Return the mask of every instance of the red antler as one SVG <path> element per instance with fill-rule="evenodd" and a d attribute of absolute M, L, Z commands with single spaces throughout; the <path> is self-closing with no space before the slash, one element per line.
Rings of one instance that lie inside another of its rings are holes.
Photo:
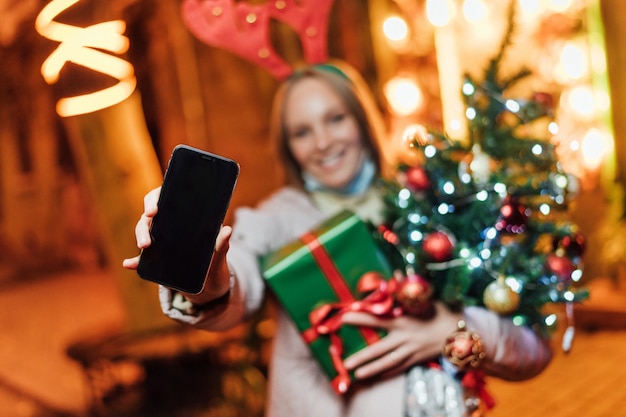
<path fill-rule="evenodd" d="M 270 19 L 274 18 L 290 26 L 299 36 L 303 45 L 305 61 L 310 64 L 324 62 L 327 57 L 327 29 L 328 17 L 333 0 L 301 0 L 297 3 L 293 0 L 276 0 L 270 3 L 252 5 L 248 3 L 231 0 L 185 0 L 182 5 L 182 16 L 190 31 L 199 39 L 207 44 L 228 50 L 266 69 L 276 78 L 282 79 L 294 72 L 290 65 L 282 59 L 272 46 L 270 39 Z"/>
<path fill-rule="evenodd" d="M 275 2 L 275 8 L 272 8 L 272 16 L 286 24 L 296 31 L 298 34 L 303 46 L 305 63 L 314 64 L 323 62 L 327 60 L 327 47 L 328 21 L 332 5 L 335 0 L 302 0 L 298 1 L 299 5 L 293 0 L 280 0 Z"/>

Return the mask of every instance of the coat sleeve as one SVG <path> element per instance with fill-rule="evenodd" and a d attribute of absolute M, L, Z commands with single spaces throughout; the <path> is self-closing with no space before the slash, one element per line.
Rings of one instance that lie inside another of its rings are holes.
<path fill-rule="evenodd" d="M 510 319 L 502 317 L 495 313 L 479 307 L 466 307 L 464 315 L 468 329 L 476 332 L 481 336 L 487 356 L 482 366 L 486 374 L 510 381 L 519 381 L 529 379 L 537 375 L 547 367 L 552 357 L 552 347 L 549 340 L 541 337 L 532 330 L 526 326 L 517 326 Z"/>

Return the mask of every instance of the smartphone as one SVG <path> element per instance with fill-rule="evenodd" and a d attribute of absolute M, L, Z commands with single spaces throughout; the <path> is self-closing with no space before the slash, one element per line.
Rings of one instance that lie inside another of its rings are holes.
<path fill-rule="evenodd" d="M 142 278 L 183 292 L 196 294 L 202 291 L 207 273 L 212 260 L 217 236 L 223 222 L 232 197 L 240 170 L 238 163 L 231 159 L 185 145 L 178 145 L 173 150 L 164 177 L 158 203 L 158 211 L 153 219 L 150 230 L 152 242 L 150 246 L 142 250 L 137 271 L 138 275 Z"/>

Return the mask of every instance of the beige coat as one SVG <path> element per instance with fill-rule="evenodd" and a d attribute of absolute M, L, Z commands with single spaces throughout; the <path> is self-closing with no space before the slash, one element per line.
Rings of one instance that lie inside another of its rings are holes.
<path fill-rule="evenodd" d="M 379 212 L 381 202 L 373 190 L 363 196 L 348 199 L 316 194 L 312 197 L 294 188 L 285 188 L 273 195 L 256 209 L 241 208 L 236 211 L 234 229 L 227 258 L 231 271 L 236 278 L 228 309 L 217 316 L 206 315 L 194 316 L 185 315 L 171 305 L 172 293 L 163 287 L 160 293 L 163 310 L 169 317 L 209 330 L 222 330 L 237 324 L 259 308 L 264 297 L 265 286 L 258 267 L 258 257 L 278 248 L 301 235 L 323 220 L 345 208 L 351 209 L 361 216 L 375 222 L 379 220 L 369 214 Z M 403 417 L 404 375 L 377 382 L 356 392 L 348 398 L 342 398 L 335 393 L 295 327 L 284 311 L 280 311 L 277 320 L 277 327 L 269 373 L 268 417 Z M 547 342 L 538 339 L 528 328 L 515 326 L 511 322 L 483 309 L 465 308 L 465 317 L 469 327 L 480 334 L 487 348 L 488 361 L 486 370 L 489 374 L 513 380 L 529 378 L 542 370 L 550 360 L 551 352 Z"/>

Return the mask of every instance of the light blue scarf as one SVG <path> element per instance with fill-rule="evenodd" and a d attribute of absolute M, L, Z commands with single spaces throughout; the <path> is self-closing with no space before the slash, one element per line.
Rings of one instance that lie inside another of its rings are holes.
<path fill-rule="evenodd" d="M 362 193 L 372 184 L 376 176 L 376 166 L 369 155 L 366 155 L 363 159 L 363 161 L 359 170 L 351 182 L 344 187 L 339 189 L 327 187 L 321 183 L 309 173 L 305 171 L 302 174 L 305 189 L 310 192 L 317 191 L 328 191 L 344 195 L 354 195 Z"/>

